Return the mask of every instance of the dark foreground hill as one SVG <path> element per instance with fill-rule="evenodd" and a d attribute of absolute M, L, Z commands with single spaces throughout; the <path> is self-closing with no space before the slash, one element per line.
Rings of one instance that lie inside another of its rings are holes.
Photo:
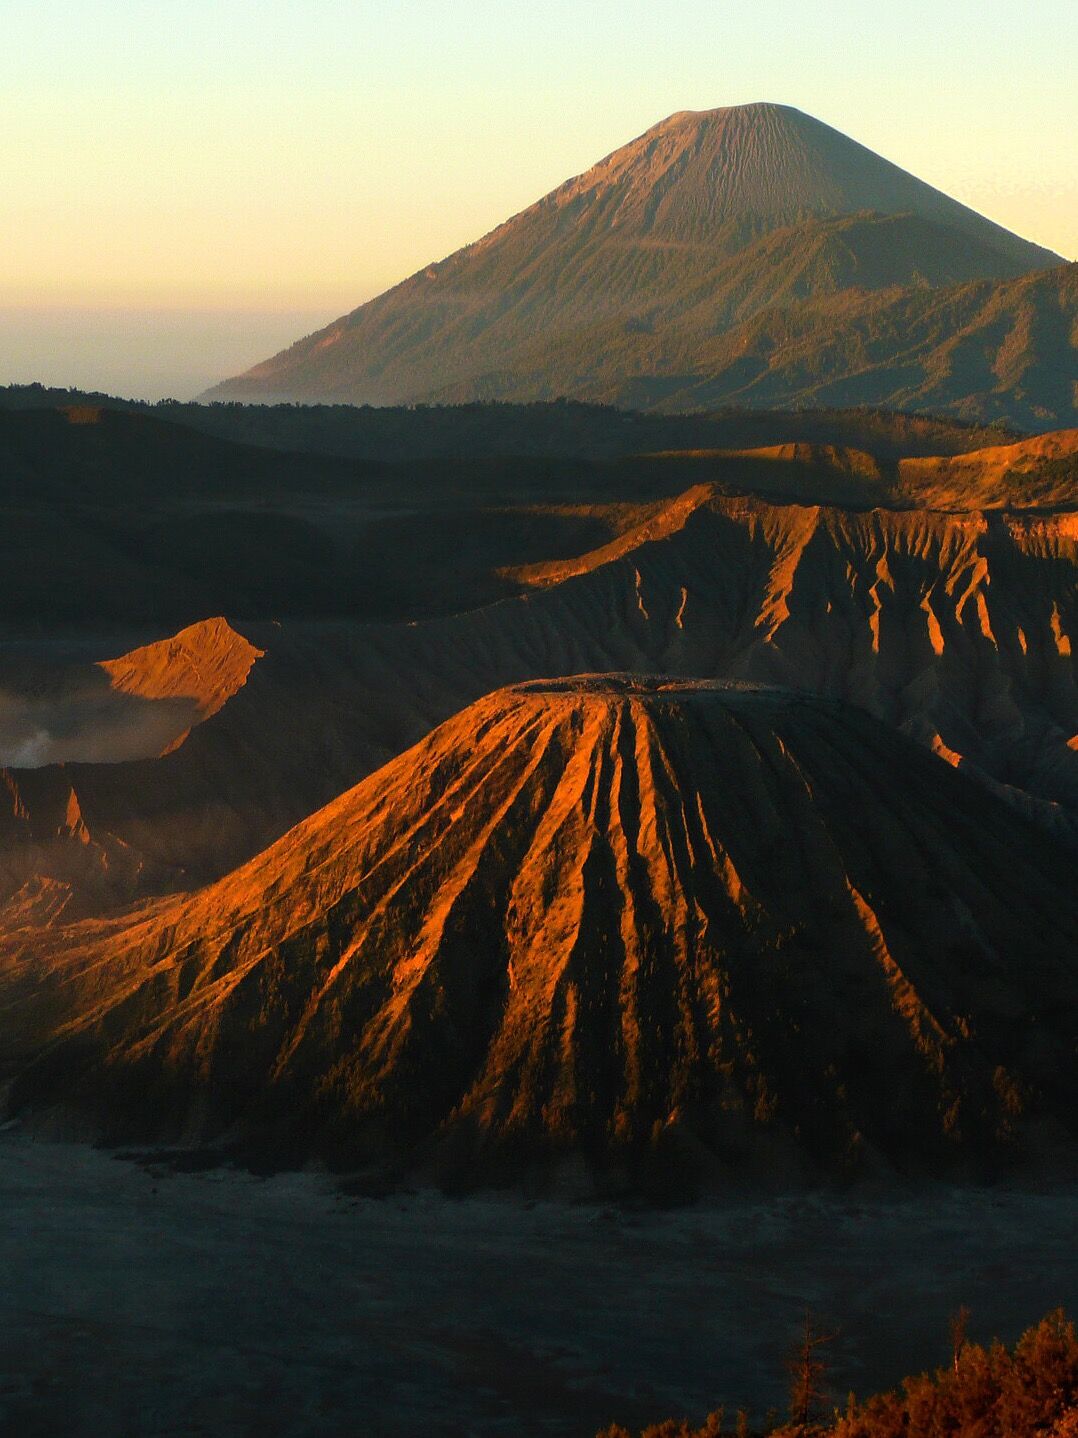
<path fill-rule="evenodd" d="M 0 1045 L 12 1108 L 109 1138 L 233 1143 L 287 1161 L 318 1152 L 348 1166 L 383 1165 L 477 1180 L 585 1161 L 609 1183 L 666 1183 L 681 1196 L 696 1184 L 785 1183 L 888 1172 L 966 1177 L 1068 1163 L 1073 1150 L 1077 915 L 1070 854 L 978 784 L 858 710 L 786 691 L 601 675 L 517 686 L 480 701 L 214 886 L 102 921 L 10 933 L 0 948 Z"/>
<path fill-rule="evenodd" d="M 217 399 L 332 401 L 379 404 L 439 400 L 582 398 L 646 407 L 733 403 L 782 407 L 802 403 L 868 403 L 947 408 L 953 413 L 1052 425 L 1074 423 L 1074 395 L 1052 375 L 1074 370 L 1074 286 L 1063 268 L 1033 298 L 1008 286 L 1017 279 L 1062 264 L 1062 258 L 1009 233 L 818 121 L 788 107 L 766 104 L 675 114 L 482 238 L 209 393 Z M 979 326 L 985 333 L 952 350 L 948 384 L 939 384 L 940 343 L 959 329 Z M 986 372 L 979 353 L 985 339 L 995 347 Z M 936 294 L 941 295 L 950 331 L 940 325 Z M 796 344 L 811 329 L 807 362 Z M 983 281 L 975 301 L 961 287 Z M 787 354 L 785 320 L 795 343 Z"/>

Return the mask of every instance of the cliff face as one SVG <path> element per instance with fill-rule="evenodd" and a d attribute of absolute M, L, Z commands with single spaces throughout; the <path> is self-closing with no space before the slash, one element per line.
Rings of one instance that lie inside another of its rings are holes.
<path fill-rule="evenodd" d="M 471 1175 L 550 1163 L 572 1150 L 604 1170 L 630 1173 L 664 1155 L 715 1181 L 784 1181 L 889 1168 L 941 1174 L 974 1173 L 984 1163 L 1039 1161 L 1041 1141 L 1069 1142 L 1078 915 L 1064 852 L 980 785 L 855 709 L 782 691 L 626 675 L 517 685 L 478 702 L 213 887 L 114 919 L 10 935 L 0 950 L 0 1031 L 16 1107 L 67 1115 L 111 1138 L 237 1138 L 290 1156 L 314 1150 L 351 1163 L 376 1158 L 446 1172 L 466 1158 Z"/>

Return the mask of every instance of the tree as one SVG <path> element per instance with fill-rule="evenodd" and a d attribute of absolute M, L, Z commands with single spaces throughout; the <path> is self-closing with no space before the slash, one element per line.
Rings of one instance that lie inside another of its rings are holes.
<path fill-rule="evenodd" d="M 810 1310 L 806 1310 L 800 1335 L 788 1361 L 790 1377 L 790 1415 L 792 1424 L 798 1429 L 808 1428 L 827 1393 L 826 1378 L 828 1367 L 824 1352 L 834 1340 L 835 1334 L 821 1332 Z"/>
<path fill-rule="evenodd" d="M 949 1322 L 949 1333 L 952 1352 L 952 1362 L 953 1372 L 958 1372 L 961 1355 L 966 1343 L 970 1311 L 967 1305 L 961 1305 L 951 1316 Z"/>

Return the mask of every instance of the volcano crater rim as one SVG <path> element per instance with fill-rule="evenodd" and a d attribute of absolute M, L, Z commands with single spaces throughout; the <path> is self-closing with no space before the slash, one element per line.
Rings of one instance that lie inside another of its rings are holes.
<path fill-rule="evenodd" d="M 508 687 L 505 693 L 528 697 L 573 696 L 614 699 L 689 698 L 696 696 L 758 696 L 762 698 L 797 698 L 801 691 L 787 687 L 744 680 L 671 676 L 667 674 L 624 671 L 611 671 L 523 681 Z"/>

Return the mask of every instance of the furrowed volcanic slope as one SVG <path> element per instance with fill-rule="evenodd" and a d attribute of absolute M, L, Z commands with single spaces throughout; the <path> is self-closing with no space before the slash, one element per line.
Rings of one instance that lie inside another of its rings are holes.
<path fill-rule="evenodd" d="M 816 320 L 835 329 L 857 297 L 903 295 L 930 314 L 929 293 L 974 281 L 1003 282 L 1062 263 L 1061 258 L 1006 231 L 826 125 L 787 106 L 761 104 L 673 115 L 486 236 L 210 393 L 211 398 L 319 400 L 382 404 L 427 400 L 533 399 L 566 395 L 651 407 L 709 381 L 711 404 L 743 389 L 739 403 L 793 403 L 792 376 L 753 391 L 735 365 L 715 363 L 720 336 L 738 353 L 737 335 L 761 317 L 799 311 L 806 303 L 837 306 Z M 887 402 L 887 387 L 909 382 L 919 358 L 886 338 L 892 349 L 890 376 L 882 355 L 873 382 L 884 394 L 855 393 L 852 402 Z M 850 382 L 861 368 L 856 334 L 829 351 L 827 379 Z M 983 389 L 983 377 L 962 372 L 953 383 Z M 1054 422 L 1067 424 L 1074 395 L 1057 415 Z M 1069 289 L 1062 308 L 1074 311 Z"/>
<path fill-rule="evenodd" d="M 766 1177 L 777 1182 L 882 1169 L 952 1174 L 1072 1153 L 1076 911 L 1071 864 L 1051 840 L 982 788 L 863 712 L 815 698 L 750 686 L 603 675 L 519 685 L 481 700 L 216 885 L 108 920 L 9 934 L 0 944 L 0 1037 L 11 1108 L 110 1137 L 261 1142 L 280 1157 L 320 1152 L 347 1163 L 394 1162 L 478 1176 L 576 1154 L 629 1173 L 655 1155 L 714 1180 Z"/>

